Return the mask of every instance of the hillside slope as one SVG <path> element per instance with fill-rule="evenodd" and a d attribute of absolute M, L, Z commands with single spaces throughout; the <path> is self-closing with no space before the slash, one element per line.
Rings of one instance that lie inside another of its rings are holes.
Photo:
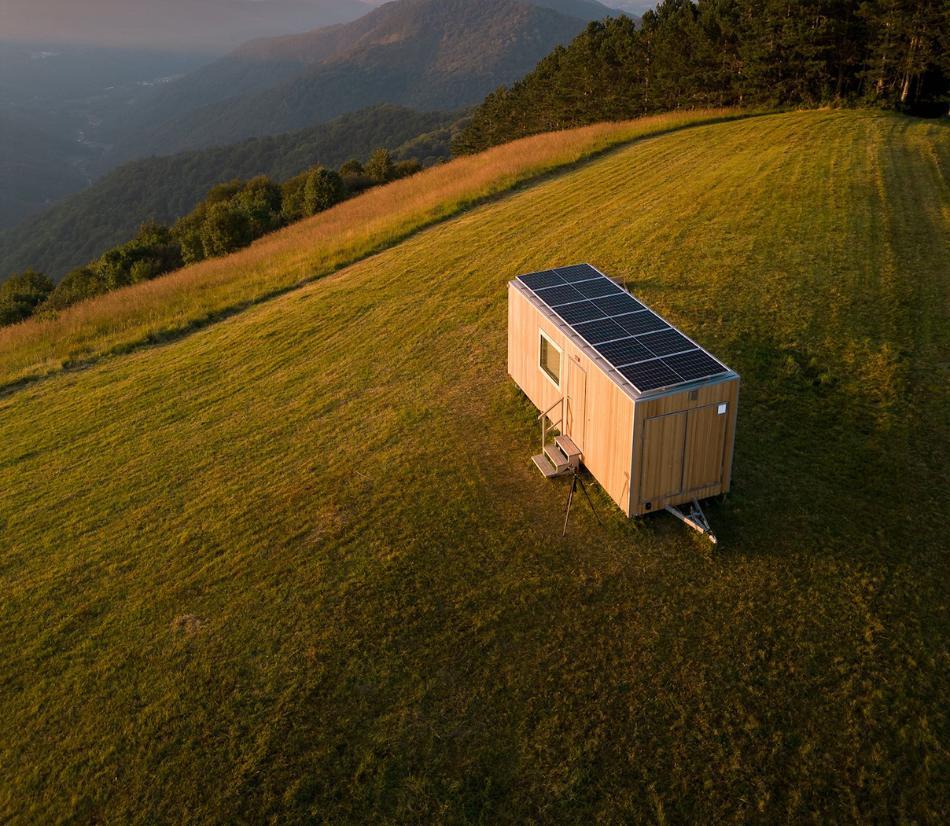
<path fill-rule="evenodd" d="M 540 821 L 940 821 L 946 802 L 946 583 L 944 578 L 947 381 L 934 366 L 947 363 L 947 127 L 871 113 L 810 111 L 697 127 L 642 141 L 442 223 L 320 281 L 222 320 L 187 337 L 33 384 L 0 398 L 1 658 L 0 818 L 25 820 Z M 736 368 L 743 376 L 733 493 L 709 511 L 723 544 L 715 554 L 666 515 L 628 522 L 595 490 L 603 527 L 576 507 L 567 541 L 559 540 L 565 489 L 540 478 L 527 460 L 538 439 L 533 410 L 505 377 L 506 281 L 519 272 L 581 259 L 595 262 Z"/>
<path fill-rule="evenodd" d="M 381 103 L 395 103 L 418 109 L 457 109 L 475 104 L 499 84 L 509 83 L 530 71 L 555 45 L 570 41 L 584 26 L 586 21 L 526 2 L 509 0 L 400 0 L 387 4 L 353 22 L 286 37 L 255 41 L 169 86 L 143 110 L 144 122 L 138 122 L 116 151 L 126 157 L 161 154 L 228 143 L 244 138 L 290 131 L 352 111 Z"/>
<path fill-rule="evenodd" d="M 169 223 L 190 211 L 214 185 L 236 178 L 246 179 L 263 174 L 282 181 L 317 163 L 335 168 L 352 156 L 365 161 L 374 149 L 385 145 L 402 158 L 402 144 L 451 125 L 459 116 L 452 113 L 423 113 L 396 106 L 384 105 L 359 112 L 349 113 L 324 124 L 290 133 L 246 140 L 240 143 L 130 162 L 107 174 L 96 183 L 0 235 L 0 282 L 11 273 L 32 267 L 57 280 L 70 270 L 95 258 L 107 248 L 131 238 L 139 226 L 148 219 Z M 443 152 L 448 155 L 447 135 Z"/>

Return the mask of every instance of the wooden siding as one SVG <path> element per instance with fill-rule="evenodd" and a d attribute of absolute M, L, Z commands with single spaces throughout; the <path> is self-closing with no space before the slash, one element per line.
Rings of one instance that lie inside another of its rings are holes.
<path fill-rule="evenodd" d="M 631 472 L 633 481 L 628 513 L 641 514 L 690 501 L 720 494 L 728 490 L 730 485 L 738 396 L 738 378 L 733 378 L 688 390 L 673 392 L 664 396 L 636 401 Z M 727 405 L 724 414 L 718 413 L 720 404 Z M 672 444 L 679 440 L 681 447 Z"/>
<path fill-rule="evenodd" d="M 575 409 L 552 413 L 553 418 L 565 417 L 563 432 L 580 440 L 584 464 L 598 482 L 626 514 L 630 515 L 631 457 L 634 419 L 634 401 L 619 388 L 583 350 L 575 344 L 513 285 L 509 285 L 508 320 L 508 372 L 540 412 L 569 395 L 569 380 L 578 367 L 586 377 L 583 400 L 579 391 L 573 397 Z M 541 370 L 539 364 L 540 330 L 562 349 L 560 387 L 556 387 Z"/>

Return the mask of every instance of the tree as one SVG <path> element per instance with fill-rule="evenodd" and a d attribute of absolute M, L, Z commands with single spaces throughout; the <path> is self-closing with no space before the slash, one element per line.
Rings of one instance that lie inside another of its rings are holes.
<path fill-rule="evenodd" d="M 201 230 L 208 213 L 208 206 L 202 202 L 190 213 L 178 219 L 172 228 L 171 232 L 179 247 L 182 260 L 186 264 L 195 263 L 204 259 L 206 255 Z"/>
<path fill-rule="evenodd" d="M 343 199 L 345 195 L 345 188 L 341 176 L 335 172 L 322 167 L 316 167 L 308 172 L 303 194 L 303 203 L 305 214 L 311 215 L 329 208 Z"/>
<path fill-rule="evenodd" d="M 280 187 L 264 175 L 251 180 L 230 199 L 230 203 L 244 211 L 248 219 L 251 234 L 255 239 L 278 228 L 281 223 L 282 192 Z"/>
<path fill-rule="evenodd" d="M 291 223 L 299 220 L 306 216 L 304 204 L 304 194 L 308 173 L 304 172 L 290 178 L 281 185 L 282 197 L 282 218 L 285 223 Z"/>
<path fill-rule="evenodd" d="M 91 266 L 85 266 L 73 270 L 66 275 L 55 288 L 38 312 L 48 309 L 56 311 L 61 310 L 78 302 L 105 292 L 109 289 L 104 281 Z"/>
<path fill-rule="evenodd" d="M 364 170 L 367 175 L 376 183 L 384 183 L 392 179 L 395 170 L 395 166 L 390 153 L 386 148 L 379 148 L 374 151 L 365 165 Z"/>
<path fill-rule="evenodd" d="M 356 176 L 364 174 L 364 168 L 362 163 L 357 159 L 353 158 L 348 160 L 341 165 L 339 171 L 341 176 Z"/>
<path fill-rule="evenodd" d="M 422 165 L 418 160 L 412 159 L 406 159 L 395 162 L 393 177 L 396 179 L 407 177 L 416 174 L 422 170 Z"/>
<path fill-rule="evenodd" d="M 243 210 L 229 201 L 218 201 L 208 208 L 207 216 L 201 225 L 200 234 L 205 258 L 226 254 L 245 246 L 253 240 L 249 219 Z"/>
<path fill-rule="evenodd" d="M 46 276 L 31 269 L 13 275 L 0 285 L 0 325 L 13 324 L 28 318 L 38 306 L 42 304 L 54 289 L 52 281 Z"/>
<path fill-rule="evenodd" d="M 216 203 L 231 201 L 245 186 L 245 182 L 239 179 L 232 179 L 231 181 L 220 183 L 212 186 L 202 202 L 209 206 Z"/>

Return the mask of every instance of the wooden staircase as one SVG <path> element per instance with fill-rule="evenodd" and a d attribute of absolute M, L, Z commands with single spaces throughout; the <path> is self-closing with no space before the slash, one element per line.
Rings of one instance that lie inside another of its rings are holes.
<path fill-rule="evenodd" d="M 546 478 L 552 478 L 576 472 L 579 468 L 582 457 L 581 451 L 573 441 L 567 435 L 556 435 L 553 442 L 549 442 L 547 438 L 550 431 L 560 426 L 562 421 L 562 415 L 558 415 L 558 419 L 552 419 L 550 414 L 559 406 L 563 411 L 563 400 L 560 400 L 537 417 L 541 423 L 541 434 L 542 452 L 532 457 L 532 461 Z"/>

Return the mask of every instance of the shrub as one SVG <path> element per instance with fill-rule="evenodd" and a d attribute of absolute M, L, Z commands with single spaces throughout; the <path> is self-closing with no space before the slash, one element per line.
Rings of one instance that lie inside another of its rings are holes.
<path fill-rule="evenodd" d="M 366 174 L 374 181 L 378 183 L 383 183 L 392 180 L 395 172 L 395 165 L 389 151 L 384 148 L 379 148 L 372 153 L 364 168 Z"/>
<path fill-rule="evenodd" d="M 305 217 L 304 194 L 308 172 L 303 172 L 287 180 L 281 185 L 282 199 L 282 218 L 287 223 L 292 223 Z"/>
<path fill-rule="evenodd" d="M 205 258 L 204 244 L 202 240 L 201 229 L 207 215 L 208 207 L 202 203 L 192 212 L 176 221 L 171 231 L 179 246 L 181 258 L 185 264 L 189 264 L 199 262 Z"/>
<path fill-rule="evenodd" d="M 421 171 L 423 167 L 421 163 L 414 159 L 396 161 L 393 172 L 393 177 L 396 179 L 407 177 Z"/>
<path fill-rule="evenodd" d="M 54 288 L 53 282 L 46 276 L 31 269 L 28 269 L 22 273 L 13 275 L 0 285 L 0 325 L 16 323 L 32 315 L 35 309 L 45 301 Z"/>
<path fill-rule="evenodd" d="M 323 167 L 316 167 L 308 172 L 303 193 L 303 206 L 306 214 L 311 215 L 324 210 L 343 200 L 345 196 L 345 188 L 340 175 Z"/>
<path fill-rule="evenodd" d="M 201 225 L 200 234 L 205 257 L 209 257 L 226 254 L 249 244 L 253 239 L 250 222 L 244 211 L 230 201 L 223 201 L 212 204 L 209 208 L 207 216 Z"/>
<path fill-rule="evenodd" d="M 354 158 L 348 160 L 342 164 L 339 170 L 341 176 L 362 176 L 364 173 L 364 168 L 362 163 L 358 160 Z"/>
<path fill-rule="evenodd" d="M 85 266 L 73 270 L 66 275 L 55 288 L 38 312 L 48 310 L 61 310 L 80 301 L 106 292 L 108 288 L 105 282 L 91 266 Z"/>
<path fill-rule="evenodd" d="M 281 210 L 282 202 L 281 187 L 265 176 L 260 176 L 251 180 L 231 199 L 230 203 L 244 211 L 248 219 L 251 234 L 255 238 L 272 231 L 280 226 L 282 222 Z"/>

